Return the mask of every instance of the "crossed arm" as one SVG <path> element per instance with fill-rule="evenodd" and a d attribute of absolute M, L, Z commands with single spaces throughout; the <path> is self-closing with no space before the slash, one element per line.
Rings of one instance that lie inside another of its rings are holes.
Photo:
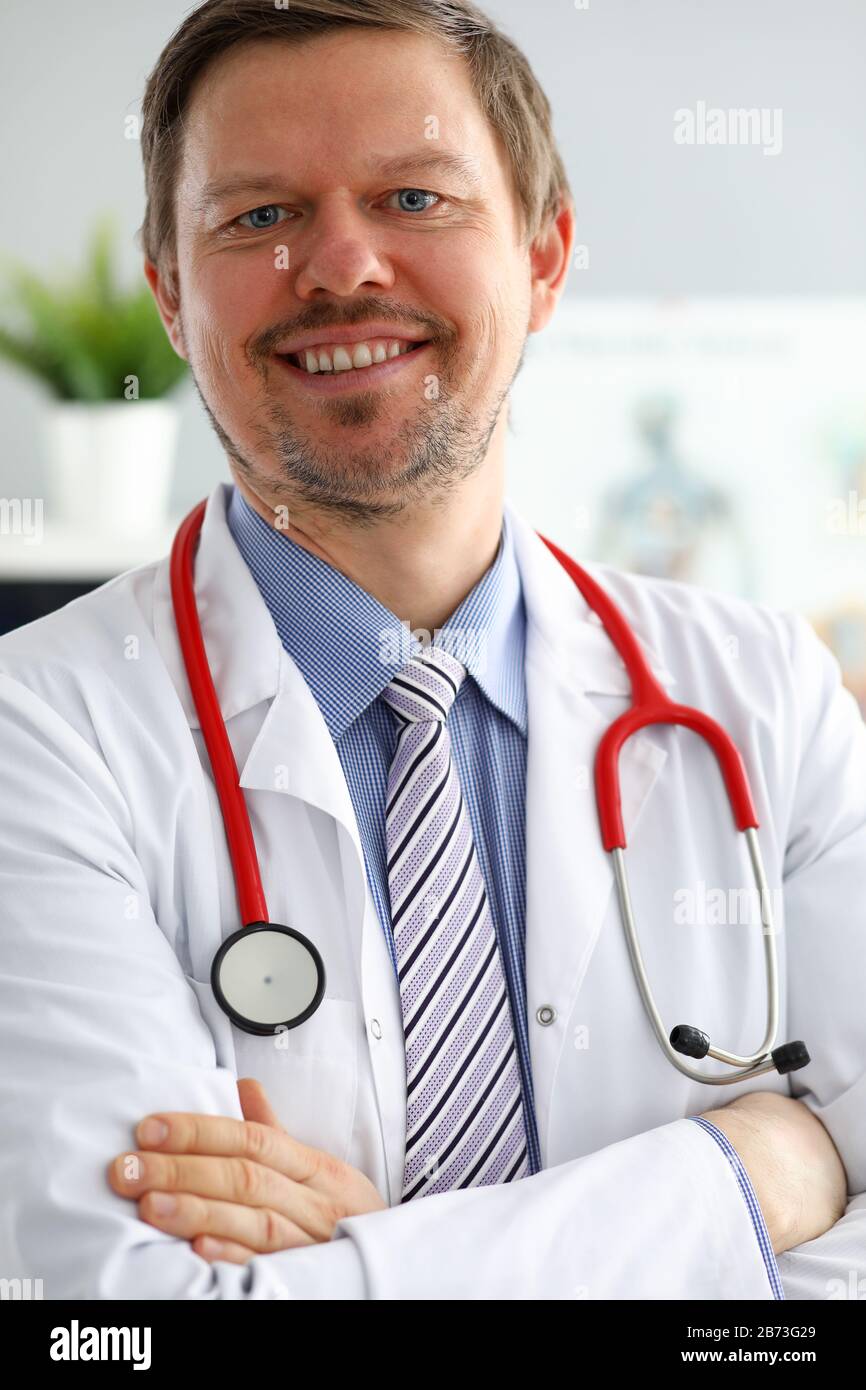
<path fill-rule="evenodd" d="M 296 1142 L 280 1125 L 259 1082 L 247 1077 L 237 1083 L 244 1119 L 177 1112 L 145 1117 L 137 1128 L 138 1151 L 117 1156 L 108 1167 L 109 1181 L 118 1194 L 136 1201 L 140 1218 L 169 1234 L 186 1239 L 202 1258 L 244 1264 L 255 1256 L 331 1240 L 339 1221 L 383 1209 L 387 1206 L 366 1175 L 326 1153 Z M 841 1158 L 821 1121 L 801 1102 L 772 1092 L 753 1092 L 705 1115 L 730 1138 L 746 1168 L 763 1213 L 775 1255 L 820 1236 L 840 1219 L 846 1207 L 847 1181 Z"/>

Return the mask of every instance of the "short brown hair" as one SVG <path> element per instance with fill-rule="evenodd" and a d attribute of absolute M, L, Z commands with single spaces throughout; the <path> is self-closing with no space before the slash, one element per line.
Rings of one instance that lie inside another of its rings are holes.
<path fill-rule="evenodd" d="M 174 192 L 180 156 L 183 115 L 194 80 L 212 59 L 240 41 L 270 39 L 298 43 L 347 26 L 409 31 L 438 38 L 466 59 L 474 91 L 488 120 L 504 142 L 522 214 L 522 234 L 527 245 L 572 197 L 563 163 L 552 134 L 550 104 L 523 54 L 471 0 L 291 0 L 287 8 L 278 8 L 273 0 L 206 0 L 185 19 L 167 43 L 148 78 L 144 97 L 141 141 L 146 193 L 145 217 L 138 235 L 146 257 L 173 285 L 175 256 Z"/>

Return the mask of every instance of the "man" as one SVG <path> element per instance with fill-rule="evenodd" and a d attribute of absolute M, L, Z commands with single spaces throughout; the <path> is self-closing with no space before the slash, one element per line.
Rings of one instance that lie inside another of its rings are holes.
<path fill-rule="evenodd" d="M 165 562 L 143 568 L 2 641 L 2 756 L 11 784 L 0 828 L 4 849 L 4 1025 L 18 1061 L 7 1072 L 4 1271 L 43 1276 L 47 1297 L 783 1297 L 821 1297 L 864 1256 L 863 1021 L 855 975 L 862 974 L 866 737 L 830 657 L 801 621 L 675 586 L 606 573 L 660 674 L 687 702 L 713 706 L 748 752 L 764 818 L 770 885 L 786 880 L 782 1029 L 813 1047 L 812 1074 L 766 1075 L 726 1091 L 689 1081 L 661 1057 L 635 990 L 584 773 L 603 726 L 629 699 L 617 658 L 568 577 L 503 495 L 506 401 L 528 336 L 548 325 L 563 289 L 574 238 L 574 213 L 543 96 L 523 59 L 478 11 L 457 3 L 210 0 L 185 20 L 152 73 L 145 101 L 146 273 L 174 348 L 187 359 L 236 481 L 210 497 L 196 563 L 196 603 L 254 834 L 272 919 L 306 931 L 327 963 L 326 997 L 307 1023 L 269 1038 L 234 1028 L 214 1002 L 212 955 L 238 925 L 231 869 L 209 763 L 177 647 Z M 669 729 L 624 751 L 621 769 L 637 899 L 653 911 L 646 954 L 668 1011 L 688 1000 L 725 1045 L 747 1050 L 764 1008 L 763 942 L 757 929 L 674 941 L 655 867 L 668 850 L 674 887 L 703 852 L 722 883 L 740 884 L 743 867 L 723 802 L 697 784 L 702 755 Z M 821 919 L 831 892 L 846 894 L 857 929 Z M 739 672 L 720 653 L 732 628 L 750 658 Z M 431 635 L 394 653 L 403 626 Z"/>

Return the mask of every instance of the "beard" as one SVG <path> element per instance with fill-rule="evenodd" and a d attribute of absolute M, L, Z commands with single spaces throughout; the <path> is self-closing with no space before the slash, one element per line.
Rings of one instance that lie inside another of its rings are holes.
<path fill-rule="evenodd" d="M 388 415 L 390 388 L 360 389 L 355 395 L 317 400 L 322 416 L 345 432 L 345 442 L 330 445 L 302 431 L 290 406 L 273 392 L 273 372 L 282 370 L 272 359 L 255 363 L 263 385 L 262 395 L 246 425 L 246 433 L 255 440 L 253 451 L 240 447 L 207 401 L 191 361 L 191 376 L 206 413 L 231 463 L 258 496 L 274 504 L 302 502 L 363 526 L 396 516 L 417 503 L 439 506 L 458 485 L 482 466 L 504 401 L 523 362 L 523 351 L 510 380 L 487 407 L 473 412 L 459 402 L 455 388 L 456 366 L 453 347 L 436 343 L 443 355 L 435 400 L 424 399 L 387 442 L 364 445 L 363 433 Z M 396 387 L 397 409 L 405 410 L 405 387 Z"/>

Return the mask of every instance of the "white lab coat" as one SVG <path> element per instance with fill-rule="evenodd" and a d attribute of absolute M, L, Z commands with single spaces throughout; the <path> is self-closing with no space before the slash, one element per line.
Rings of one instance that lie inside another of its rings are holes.
<path fill-rule="evenodd" d="M 337 753 L 311 692 L 286 652 L 226 525 L 227 484 L 210 496 L 195 570 L 197 601 L 215 681 L 251 816 L 271 918 L 309 933 L 327 964 L 327 996 L 313 1019 L 275 1041 L 238 1032 L 214 1003 L 208 975 L 218 943 L 238 926 L 234 886 L 219 809 L 180 658 L 170 601 L 167 559 L 127 573 L 55 614 L 0 638 L 0 828 L 2 1117 L 0 1268 L 6 1277 L 42 1278 L 46 1298 L 773 1298 L 752 1225 L 727 1157 L 689 1116 L 728 1102 L 745 1089 L 775 1089 L 803 1097 L 828 1127 L 849 1173 L 850 1208 L 833 1230 L 779 1260 L 788 1297 L 854 1297 L 866 1263 L 866 730 L 834 660 L 803 619 L 686 586 L 588 566 L 622 605 L 667 689 L 718 718 L 736 740 L 750 771 L 769 886 L 783 889 L 780 1041 L 804 1037 L 814 1058 L 807 1070 L 721 1088 L 690 1082 L 663 1059 L 637 993 L 598 827 L 591 772 L 598 736 L 629 700 L 625 669 L 576 588 L 525 519 L 508 502 L 527 607 L 528 760 L 526 973 L 532 1068 L 543 1172 L 518 1183 L 445 1194 L 400 1206 L 405 1116 L 404 1052 L 398 989 L 366 878 L 355 816 Z M 240 1116 L 236 1077 L 259 1077 L 288 1132 L 363 1169 L 390 1205 L 386 1211 L 343 1221 L 331 1243 L 256 1257 L 247 1267 L 207 1262 L 145 1222 L 106 1183 L 108 1160 L 134 1146 L 133 1127 L 149 1111 L 182 1110 Z M 711 753 L 689 732 L 654 728 L 628 742 L 620 759 L 628 869 L 645 958 L 664 1023 L 695 1022 L 723 1047 L 743 1054 L 759 1045 L 765 1021 L 763 943 L 758 925 L 678 923 L 675 893 L 751 885 L 744 839 L 736 834 Z M 547 1026 L 535 1018 L 543 1005 L 556 1010 Z"/>

